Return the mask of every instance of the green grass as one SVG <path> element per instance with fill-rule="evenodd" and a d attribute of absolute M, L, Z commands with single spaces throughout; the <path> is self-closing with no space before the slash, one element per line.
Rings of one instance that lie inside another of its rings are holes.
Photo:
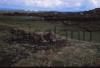
<path fill-rule="evenodd" d="M 11 17 L 6 16 L 2 17 L 4 16 L 1 17 L 0 15 L 0 26 L 2 26 L 2 25 L 7 27 L 4 28 L 14 27 L 23 29 L 27 31 L 33 31 L 31 32 L 36 31 L 44 31 L 53 30 L 54 31 L 55 30 L 55 26 L 56 26 L 56 30 L 57 34 L 64 36 L 66 36 L 66 31 L 62 31 L 64 30 L 67 29 L 65 30 L 70 29 L 74 30 L 77 29 L 81 29 L 75 26 L 69 26 L 63 25 L 60 21 L 60 23 L 55 22 L 43 21 L 32 21 L 34 20 L 31 20 L 35 18 L 33 17 L 30 19 L 26 19 L 29 17 L 19 16 L 9 16 Z M 100 37 L 99 39 L 100 35 L 100 32 L 91 32 L 93 33 L 92 37 L 92 41 L 95 42 L 96 42 L 100 43 Z M 73 37 L 74 39 L 78 39 L 78 35 L 79 31 L 74 31 L 73 33 Z M 85 40 L 87 41 L 91 41 L 89 40 L 90 36 L 89 38 L 89 32 L 86 32 Z M 80 31 L 80 40 L 83 40 L 83 33 L 84 32 Z M 68 33 L 68 37 L 71 37 L 71 35 L 69 31 Z"/>
<path fill-rule="evenodd" d="M 32 48 L 28 48 L 23 44 L 9 45 L 3 41 L 2 42 L 2 38 L 6 38 L 6 36 L 8 36 L 7 28 L 8 30 L 11 27 L 16 28 L 14 27 L 23 29 L 27 31 L 47 31 L 51 29 L 51 30 L 55 30 L 55 25 L 57 30 L 56 33 L 62 36 L 66 36 L 66 31 L 62 31 L 65 29 L 70 29 L 68 28 L 75 29 L 80 29 L 76 27 L 70 27 L 66 26 L 61 23 L 44 21 L 39 21 L 27 20 L 22 17 L 0 17 L 0 59 L 1 57 L 0 61 L 3 57 L 4 56 L 6 56 L 6 58 L 10 59 L 10 57 L 14 57 L 12 56 L 18 54 L 17 57 L 22 56 L 24 56 L 23 53 L 28 54 L 30 55 L 26 58 L 23 58 L 14 64 L 11 65 L 16 66 L 82 66 L 86 65 L 90 66 L 91 65 L 95 65 L 96 63 L 96 59 L 99 58 L 100 58 L 100 54 L 99 56 L 100 50 L 99 52 L 100 48 L 99 45 L 96 45 L 88 43 L 88 44 L 84 42 L 80 42 L 78 41 L 77 43 L 72 41 L 69 41 L 71 46 L 66 46 L 63 48 L 51 50 L 43 51 L 45 50 L 38 51 L 35 53 L 31 52 L 34 50 Z M 100 42 L 100 32 L 93 32 L 93 41 L 96 42 Z M 78 39 L 78 31 L 74 31 L 73 34 L 74 34 L 73 37 L 74 39 Z M 87 31 L 86 34 L 86 41 L 89 41 L 89 35 Z M 83 35 L 81 31 L 80 34 L 81 32 L 80 36 L 81 40 L 83 39 L 82 35 Z M 68 32 L 68 36 L 70 39 L 70 32 Z M 22 54 L 19 54 L 20 53 Z"/>

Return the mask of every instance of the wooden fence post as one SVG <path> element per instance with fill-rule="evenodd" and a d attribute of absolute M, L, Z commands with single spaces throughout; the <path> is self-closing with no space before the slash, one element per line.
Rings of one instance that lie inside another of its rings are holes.
<path fill-rule="evenodd" d="M 73 39 L 73 31 L 71 31 L 71 39 Z"/>
<path fill-rule="evenodd" d="M 66 31 L 66 39 L 68 39 L 68 31 Z"/>
<path fill-rule="evenodd" d="M 92 41 L 92 32 L 90 30 L 90 41 Z"/>
<path fill-rule="evenodd" d="M 55 35 L 56 33 L 56 29 L 57 29 L 55 25 L 54 29 Z"/>
<path fill-rule="evenodd" d="M 56 24 L 54 28 L 55 38 L 57 38 L 56 35 L 57 30 L 56 26 Z"/>
<path fill-rule="evenodd" d="M 83 31 L 83 41 L 85 41 L 85 31 Z"/>
<path fill-rule="evenodd" d="M 80 42 L 80 30 L 78 33 L 78 39 Z"/>

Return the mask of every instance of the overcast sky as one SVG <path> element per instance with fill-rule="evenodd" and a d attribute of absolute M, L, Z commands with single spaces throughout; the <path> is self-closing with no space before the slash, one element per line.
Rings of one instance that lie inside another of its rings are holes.
<path fill-rule="evenodd" d="M 83 11 L 92 9 L 97 8 L 99 8 L 100 6 L 100 0 L 0 0 L 0 9 L 21 9 L 28 10 L 41 11 L 41 10 L 44 11 Z"/>

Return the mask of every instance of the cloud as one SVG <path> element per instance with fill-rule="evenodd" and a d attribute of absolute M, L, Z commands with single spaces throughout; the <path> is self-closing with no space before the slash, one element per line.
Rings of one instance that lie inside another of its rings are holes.
<path fill-rule="evenodd" d="M 64 2 L 65 1 L 59 0 L 52 0 L 54 1 L 48 0 L 36 0 L 35 4 L 37 5 L 35 6 L 47 8 L 51 8 L 61 6 Z"/>
<path fill-rule="evenodd" d="M 100 0 L 91 0 L 92 4 L 93 2 L 94 8 L 96 8 L 100 7 Z"/>
<path fill-rule="evenodd" d="M 100 7 L 100 3 L 99 5 L 100 1 L 100 0 L 0 0 L 0 6 L 9 6 L 18 7 L 22 7 L 23 10 L 23 8 L 26 9 L 32 9 L 36 10 L 45 9 L 58 9 L 58 10 L 63 8 L 64 11 L 66 8 L 66 10 L 73 9 L 71 10 L 75 9 L 79 9 L 83 10 L 83 8 L 89 9 L 96 8 Z"/>
<path fill-rule="evenodd" d="M 75 0 L 77 1 L 71 0 L 72 1 L 68 0 L 22 0 L 23 3 L 28 6 L 33 6 L 45 8 L 49 8 L 62 7 L 60 6 L 67 7 L 79 7 L 81 4 L 83 0 L 79 1 L 81 0 Z"/>
<path fill-rule="evenodd" d="M 64 1 L 62 0 L 25 0 L 24 3 L 28 6 L 33 6 L 45 8 L 52 8 L 60 6 L 64 4 Z"/>

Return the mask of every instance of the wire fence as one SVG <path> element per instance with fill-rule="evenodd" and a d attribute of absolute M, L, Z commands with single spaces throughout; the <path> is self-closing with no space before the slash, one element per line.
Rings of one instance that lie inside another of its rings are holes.
<path fill-rule="evenodd" d="M 66 39 L 75 39 L 81 41 L 95 42 L 100 43 L 100 39 L 99 34 L 100 36 L 100 31 L 87 31 L 83 30 L 85 31 L 79 30 L 70 30 L 64 29 L 60 31 L 60 33 L 64 32 L 64 37 L 65 35 Z M 57 28 L 56 25 L 54 28 L 56 28 L 56 29 L 54 29 L 54 31 L 56 34 Z M 63 30 L 64 30 L 64 31 L 63 32 Z"/>
<path fill-rule="evenodd" d="M 74 32 L 76 31 L 66 31 L 66 38 L 76 39 L 80 41 L 82 40 L 85 41 L 93 41 L 93 36 L 92 32 L 79 31 Z M 88 34 L 88 38 L 87 36 Z"/>
<path fill-rule="evenodd" d="M 54 34 L 57 34 L 58 35 L 61 36 L 58 32 L 58 30 L 60 33 L 63 33 L 63 35 L 66 39 L 75 39 L 80 41 L 98 42 L 99 43 L 100 42 L 99 34 L 92 31 L 81 31 L 81 30 L 75 31 L 75 30 L 66 30 L 67 29 L 59 30 L 57 27 L 57 26 L 54 26 L 54 28 L 50 30 L 54 32 Z M 24 30 L 18 30 L 17 31 L 15 30 L 15 31 L 12 31 L 12 35 L 11 35 L 12 41 L 15 38 L 16 41 L 16 38 L 17 38 L 17 41 L 20 41 L 21 42 L 20 40 L 22 40 L 22 41 L 25 40 L 25 41 L 27 40 L 32 43 L 34 41 L 34 36 L 33 35 L 34 32 L 25 32 Z M 37 36 L 37 38 L 42 35 Z M 49 30 L 47 29 L 47 33 L 50 29 Z M 43 32 L 46 35 L 45 32 Z M 48 36 L 48 39 L 49 39 L 49 36 Z M 63 31 L 63 30 L 65 30 Z M 56 38 L 56 36 L 55 37 Z M 37 34 L 36 35 L 37 35 Z M 36 36 L 35 36 L 36 37 Z M 43 38 L 43 37 L 42 37 Z"/>

